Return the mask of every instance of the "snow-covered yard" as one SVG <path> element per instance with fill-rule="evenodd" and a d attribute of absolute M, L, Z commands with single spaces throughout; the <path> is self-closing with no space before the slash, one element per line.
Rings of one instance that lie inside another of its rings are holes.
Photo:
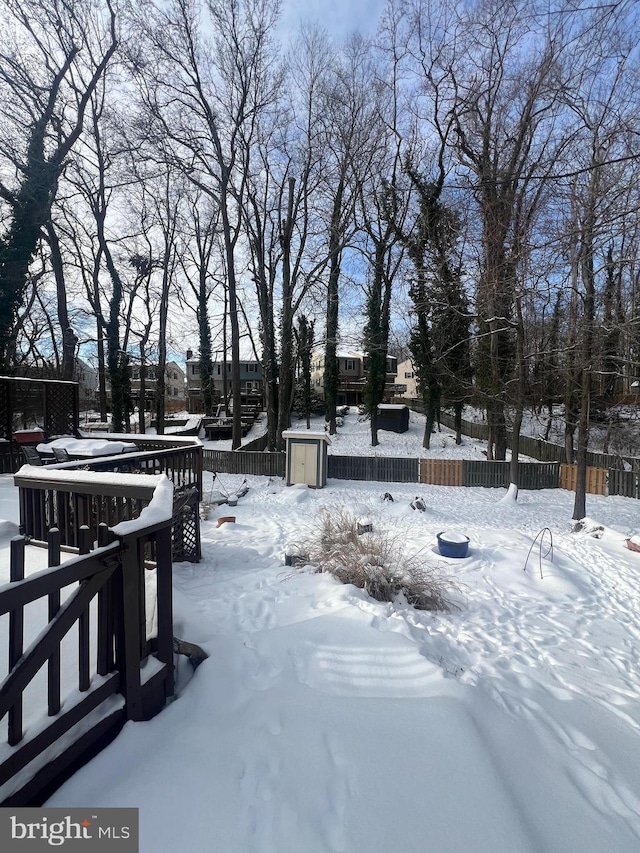
<path fill-rule="evenodd" d="M 371 448 L 370 422 L 366 417 L 359 416 L 357 408 L 351 406 L 335 435 L 331 436 L 330 454 L 343 455 L 356 455 L 425 458 L 486 460 L 486 442 L 463 436 L 461 445 L 456 445 L 454 432 L 444 426 L 432 434 L 429 450 L 425 450 L 422 446 L 426 418 L 422 414 L 410 411 L 408 432 L 398 433 L 386 430 L 379 430 L 378 435 L 379 444 L 375 448 Z M 245 440 L 251 441 L 266 429 L 266 420 L 255 425 Z M 316 431 L 324 429 L 324 416 L 316 416 L 311 419 L 311 429 Z M 215 449 L 230 449 L 231 442 L 205 442 L 203 446 Z M 307 422 L 294 417 L 292 421 L 292 429 L 305 431 Z M 528 457 L 521 455 L 521 461 L 529 461 Z M 509 450 L 507 458 L 511 458 Z"/>
<path fill-rule="evenodd" d="M 190 666 L 180 658 L 178 698 L 150 723 L 129 723 L 114 743 L 70 780 L 50 799 L 49 806 L 139 806 L 142 853 L 273 851 L 279 853 L 423 851 L 458 853 L 566 853 L 572 851 L 635 853 L 640 846 L 640 556 L 624 548 L 624 538 L 637 530 L 639 504 L 631 499 L 589 497 L 589 514 L 606 527 L 602 538 L 568 532 L 573 495 L 563 491 L 523 492 L 515 504 L 503 490 L 335 482 L 317 492 L 258 477 L 249 479 L 250 491 L 233 510 L 222 505 L 216 515 L 236 514 L 236 524 L 203 523 L 203 562 L 175 565 L 175 634 L 205 647 L 211 657 L 190 677 Z M 464 587 L 459 610 L 449 613 L 423 613 L 399 604 L 381 604 L 325 575 L 283 567 L 283 552 L 302 537 L 322 507 L 342 506 L 403 537 L 409 552 L 421 549 L 435 561 L 444 562 Z M 471 536 L 468 558 L 444 561 L 435 551 L 435 535 L 444 528 Z M 553 532 L 554 558 L 539 563 L 537 550 L 522 571 L 533 538 L 545 525 Z M 0 514 L 15 521 L 17 506 L 7 476 L 0 497 Z M 234 492 L 242 478 L 224 475 L 217 483 Z M 428 511 L 412 511 L 410 501 L 419 493 Z M 5 538 L 16 529 L 8 522 L 2 528 Z M 384 491 L 393 493 L 394 503 L 381 501 Z"/>

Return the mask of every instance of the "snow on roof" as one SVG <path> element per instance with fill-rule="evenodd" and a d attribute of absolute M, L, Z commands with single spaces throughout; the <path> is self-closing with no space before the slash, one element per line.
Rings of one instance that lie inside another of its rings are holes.
<path fill-rule="evenodd" d="M 323 431 L 314 431 L 303 429 L 291 429 L 283 431 L 282 436 L 285 438 L 292 438 L 316 440 L 324 440 L 329 444 L 331 444 L 331 440 L 327 433 Z"/>

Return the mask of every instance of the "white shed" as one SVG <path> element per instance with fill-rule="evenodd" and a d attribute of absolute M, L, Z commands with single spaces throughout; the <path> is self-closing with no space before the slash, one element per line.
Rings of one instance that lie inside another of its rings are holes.
<path fill-rule="evenodd" d="M 326 432 L 318 432 L 298 430 L 286 430 L 282 434 L 286 442 L 286 485 L 305 484 L 313 488 L 321 488 L 326 485 L 328 461 L 328 445 L 332 442 Z"/>

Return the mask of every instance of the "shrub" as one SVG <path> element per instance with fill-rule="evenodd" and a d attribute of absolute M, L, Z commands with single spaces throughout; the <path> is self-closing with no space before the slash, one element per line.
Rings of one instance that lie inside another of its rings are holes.
<path fill-rule="evenodd" d="M 357 520 L 347 509 L 322 510 L 317 527 L 303 544 L 308 562 L 322 572 L 327 572 L 342 582 L 363 589 L 376 600 L 386 602 L 403 600 L 420 610 L 448 610 L 457 609 L 450 596 L 461 591 L 460 585 L 444 571 L 443 563 L 433 562 L 423 553 L 407 555 L 400 536 L 377 531 L 359 534 Z"/>

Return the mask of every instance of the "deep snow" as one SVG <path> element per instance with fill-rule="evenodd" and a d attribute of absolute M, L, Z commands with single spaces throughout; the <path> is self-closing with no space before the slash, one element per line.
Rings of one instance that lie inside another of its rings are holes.
<path fill-rule="evenodd" d="M 617 497 L 586 499 L 590 517 L 605 527 L 601 538 L 569 531 L 573 494 L 559 490 L 521 492 L 516 502 L 504 489 L 478 489 L 332 481 L 322 490 L 283 486 L 282 481 L 248 476 L 249 491 L 232 510 L 223 504 L 202 526 L 203 562 L 174 565 L 175 634 L 203 646 L 211 657 L 195 672 L 180 658 L 178 698 L 150 723 L 129 723 L 114 743 L 70 780 L 48 801 L 51 806 L 139 806 L 142 853 L 311 853 L 333 851 L 352 853 L 568 853 L 635 853 L 640 847 L 640 555 L 625 548 L 624 539 L 638 532 L 638 501 Z M 360 590 L 311 571 L 284 568 L 283 554 L 304 537 L 321 510 L 339 505 L 402 539 L 409 554 L 420 550 L 464 585 L 457 612 L 433 614 L 372 600 Z M 470 536 L 469 557 L 448 561 L 437 554 L 436 534 L 443 530 Z M 15 522 L 17 502 L 10 477 L 1 477 L 0 515 Z M 553 537 L 553 559 L 535 546 L 523 571 L 533 541 L 544 527 Z M 222 474 L 215 486 L 233 494 L 244 478 Z M 237 522 L 216 527 L 217 516 L 234 514 Z M 425 501 L 425 513 L 409 507 L 417 494 Z M 4 524 L 4 542 L 15 526 Z"/>

